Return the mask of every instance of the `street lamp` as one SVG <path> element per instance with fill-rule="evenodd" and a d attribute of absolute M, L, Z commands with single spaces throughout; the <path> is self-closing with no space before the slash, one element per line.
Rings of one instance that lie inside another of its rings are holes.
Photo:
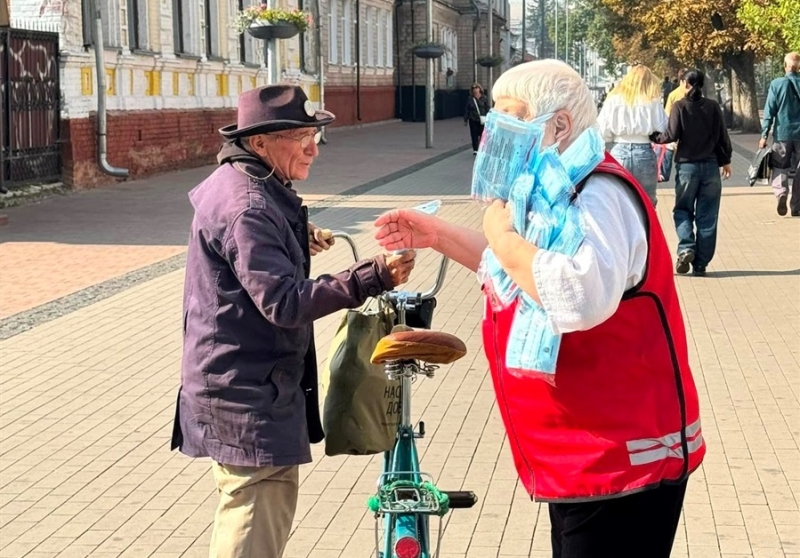
<path fill-rule="evenodd" d="M 429 57 L 426 61 L 425 96 L 425 111 L 426 133 L 426 148 L 433 148 L 433 143 L 434 104 L 433 76 L 434 68 L 434 59 Z M 426 0 L 426 34 L 428 43 L 433 43 L 433 0 Z"/>

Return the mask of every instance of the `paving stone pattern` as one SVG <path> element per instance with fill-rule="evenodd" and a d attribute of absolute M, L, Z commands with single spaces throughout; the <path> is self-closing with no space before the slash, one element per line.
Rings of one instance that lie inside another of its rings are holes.
<path fill-rule="evenodd" d="M 179 371 L 182 270 L 177 269 L 0 341 L 0 558 L 38 557 L 205 557 L 216 498 L 207 460 L 193 460 L 168 451 Z M 736 155 L 736 178 L 724 189 L 718 251 L 707 278 L 676 278 L 687 320 L 691 358 L 701 397 L 703 429 L 710 450 L 702 468 L 692 478 L 673 556 L 679 558 L 800 556 L 800 450 L 800 345 L 798 286 L 800 279 L 800 219 L 778 218 L 768 186 L 740 187 L 745 160 Z M 413 415 L 426 421 L 427 437 L 419 442 L 424 470 L 434 475 L 444 489 L 473 489 L 481 498 L 477 507 L 449 514 L 443 541 L 442 558 L 550 557 L 547 509 L 531 502 L 517 480 L 495 402 L 480 339 L 481 302 L 474 275 L 452 264 L 433 326 L 460 336 L 469 346 L 469 356 L 414 385 Z M 286 558 L 369 557 L 373 543 L 373 519 L 365 508 L 380 469 L 379 457 L 324 457 L 321 446 L 314 447 L 315 463 L 301 468 L 301 497 Z M 471 154 L 463 153 L 318 213 L 317 223 L 354 233 L 365 256 L 375 252 L 370 222 L 384 210 L 441 197 L 444 218 L 478 228 L 482 212 L 468 199 Z M 340 246 L 315 260 L 315 272 L 334 271 L 350 263 L 348 251 Z M 437 255 L 423 251 L 412 286 L 426 286 L 436 273 Z M 322 364 L 339 318 L 334 315 L 318 322 L 319 357 Z M 660 190 L 659 213 L 671 243 L 676 243 L 669 210 L 673 201 L 669 186 Z"/>
<path fill-rule="evenodd" d="M 212 173 L 214 166 L 175 172 L 95 190 L 50 198 L 41 203 L 7 209 L 9 224 L 0 230 L 0 320 L 36 308 L 35 312 L 15 321 L 13 331 L 24 329 L 44 316 L 56 315 L 65 308 L 75 309 L 99 293 L 78 293 L 96 284 L 139 271 L 143 267 L 164 261 L 184 251 L 192 214 L 186 193 Z M 361 128 L 335 129 L 328 132 L 329 143 L 321 147 L 310 178 L 296 186 L 308 204 L 322 208 L 368 190 L 467 147 L 469 135 L 460 119 L 436 122 L 434 148 L 424 149 L 424 124 L 395 122 Z M 37 308 L 65 297 L 56 307 Z M 149 274 L 135 273 L 137 279 Z"/>

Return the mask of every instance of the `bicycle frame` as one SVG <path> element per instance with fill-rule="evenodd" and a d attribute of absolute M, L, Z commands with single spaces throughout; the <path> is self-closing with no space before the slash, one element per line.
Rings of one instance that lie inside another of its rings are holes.
<path fill-rule="evenodd" d="M 386 365 L 387 373 L 400 379 L 401 416 L 394 448 L 384 454 L 383 470 L 378 482 L 378 499 L 373 510 L 376 515 L 375 539 L 376 543 L 376 558 L 432 558 L 429 519 L 430 515 L 443 515 L 437 495 L 441 494 L 435 486 L 431 476 L 421 472 L 415 438 L 425 437 L 424 422 L 419 421 L 419 432 L 415 432 L 411 412 L 412 382 L 419 373 L 431 377 L 436 367 L 415 362 L 396 362 Z M 395 291 L 383 295 L 395 308 L 398 324 L 405 325 L 407 313 L 426 300 L 435 298 L 444 283 L 449 261 L 446 257 L 442 257 L 434 285 L 428 291 L 415 293 Z M 360 258 L 355 242 L 347 233 L 335 232 L 334 237 L 344 240 L 350 247 L 356 260 Z M 396 544 L 401 540 L 412 548 L 411 553 L 397 554 Z M 439 555 L 442 532 L 442 523 L 440 519 L 435 557 Z M 382 552 L 378 522 L 382 516 L 384 524 L 384 538 Z M 412 540 L 416 542 L 418 551 L 414 552 Z"/>

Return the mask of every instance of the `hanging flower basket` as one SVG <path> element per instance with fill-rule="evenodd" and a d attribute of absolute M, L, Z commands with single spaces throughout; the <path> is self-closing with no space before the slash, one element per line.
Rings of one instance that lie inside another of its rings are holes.
<path fill-rule="evenodd" d="M 480 66 L 488 68 L 500 66 L 504 60 L 502 56 L 483 56 L 479 58 L 478 57 L 477 62 Z"/>
<path fill-rule="evenodd" d="M 444 46 L 438 43 L 423 43 L 425 44 L 420 44 L 413 47 L 412 51 L 415 56 L 425 59 L 436 59 L 440 58 L 445 54 L 446 50 Z"/>
<path fill-rule="evenodd" d="M 264 40 L 281 39 L 289 39 L 299 34 L 300 30 L 294 25 L 290 23 L 284 22 L 271 23 L 267 22 L 255 22 L 247 28 L 247 32 L 255 38 Z"/>
<path fill-rule="evenodd" d="M 272 39 L 287 39 L 305 31 L 312 25 L 312 19 L 310 14 L 301 10 L 287 10 L 279 8 L 268 8 L 266 4 L 261 4 L 248 7 L 237 14 L 234 20 L 233 26 L 240 34 L 246 31 L 256 38 L 267 40 Z"/>

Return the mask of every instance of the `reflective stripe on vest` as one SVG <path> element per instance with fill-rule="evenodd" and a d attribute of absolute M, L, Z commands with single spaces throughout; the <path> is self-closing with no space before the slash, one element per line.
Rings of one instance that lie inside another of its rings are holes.
<path fill-rule="evenodd" d="M 681 432 L 679 431 L 657 438 L 650 438 L 627 441 L 627 447 L 631 465 L 642 465 L 672 458 L 683 459 L 684 455 L 681 445 Z M 700 419 L 686 427 L 687 445 L 689 453 L 693 453 L 702 447 L 703 441 Z"/>

